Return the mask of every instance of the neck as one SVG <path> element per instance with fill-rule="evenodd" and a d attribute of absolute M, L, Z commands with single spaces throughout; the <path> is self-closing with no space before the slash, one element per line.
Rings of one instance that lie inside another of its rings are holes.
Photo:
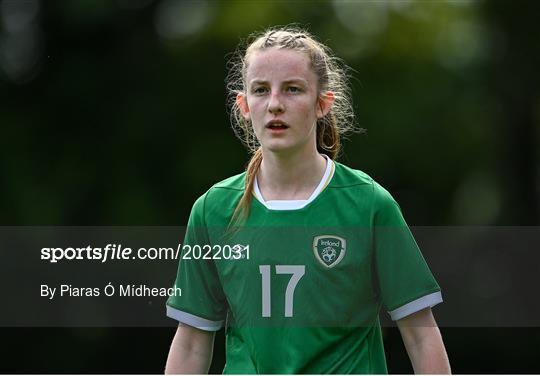
<path fill-rule="evenodd" d="M 323 156 L 319 154 L 315 148 L 312 148 L 295 153 L 277 153 L 263 149 L 263 158 L 260 169 L 257 175 L 259 188 L 265 200 L 295 200 L 308 199 L 318 185 L 324 174 L 327 162 Z"/>

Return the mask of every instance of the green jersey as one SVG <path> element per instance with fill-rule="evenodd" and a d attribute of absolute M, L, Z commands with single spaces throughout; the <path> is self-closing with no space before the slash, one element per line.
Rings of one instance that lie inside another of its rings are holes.
<path fill-rule="evenodd" d="M 167 315 L 181 322 L 205 330 L 218 330 L 225 325 L 226 343 L 226 362 L 224 373 L 307 373 L 316 374 L 387 373 L 386 364 L 378 315 L 381 308 L 386 309 L 394 321 L 442 301 L 440 289 L 425 262 L 396 202 L 389 193 L 365 173 L 328 160 L 332 170 L 317 194 L 304 205 L 295 209 L 273 208 L 263 201 L 257 189 L 252 199 L 249 216 L 239 228 L 229 228 L 232 215 L 244 191 L 245 173 L 235 176 L 216 184 L 195 202 L 189 221 L 175 286 L 182 289 L 182 296 L 171 296 L 167 303 Z"/>

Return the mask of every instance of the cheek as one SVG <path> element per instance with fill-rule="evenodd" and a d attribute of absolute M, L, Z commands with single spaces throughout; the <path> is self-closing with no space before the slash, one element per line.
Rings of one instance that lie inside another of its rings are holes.
<path fill-rule="evenodd" d="M 301 113 L 306 120 L 312 120 L 317 118 L 317 107 L 313 105 L 312 101 L 307 101 L 302 103 L 298 104 L 297 109 L 298 113 Z"/>
<path fill-rule="evenodd" d="M 252 118 L 257 118 L 263 116 L 265 111 L 265 107 L 261 100 L 253 100 L 249 102 L 250 113 Z"/>

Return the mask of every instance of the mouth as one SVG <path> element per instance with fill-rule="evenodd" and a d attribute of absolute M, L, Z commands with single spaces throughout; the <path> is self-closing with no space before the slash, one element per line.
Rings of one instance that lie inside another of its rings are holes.
<path fill-rule="evenodd" d="M 289 126 L 284 122 L 277 120 L 271 120 L 266 124 L 266 128 L 272 130 L 284 130 L 289 128 Z"/>

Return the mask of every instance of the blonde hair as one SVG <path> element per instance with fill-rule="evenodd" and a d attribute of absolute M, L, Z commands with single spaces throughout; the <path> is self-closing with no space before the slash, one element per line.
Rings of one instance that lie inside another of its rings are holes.
<path fill-rule="evenodd" d="M 262 160 L 262 151 L 250 121 L 245 119 L 236 100 L 238 94 L 247 92 L 246 76 L 251 56 L 256 52 L 272 48 L 289 49 L 306 53 L 310 57 L 311 66 L 318 78 L 318 89 L 321 94 L 327 91 L 333 92 L 335 98 L 331 110 L 323 117 L 317 120 L 316 144 L 318 152 L 327 155 L 333 159 L 337 158 L 341 150 L 341 135 L 360 129 L 356 129 L 349 82 L 348 67 L 338 58 L 334 56 L 330 49 L 305 30 L 296 26 L 272 27 L 261 33 L 255 33 L 248 38 L 245 45 L 240 46 L 228 64 L 229 73 L 227 77 L 228 105 L 230 109 L 231 125 L 236 135 L 248 149 L 252 155 L 246 170 L 245 191 L 234 212 L 231 222 L 237 224 L 248 217 L 255 177 L 260 167 Z"/>

